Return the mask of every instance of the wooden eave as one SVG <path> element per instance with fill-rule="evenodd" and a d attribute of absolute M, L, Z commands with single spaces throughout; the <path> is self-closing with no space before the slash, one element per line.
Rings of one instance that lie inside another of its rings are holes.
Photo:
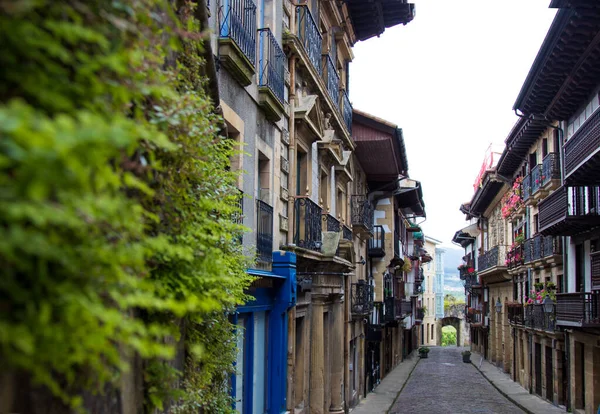
<path fill-rule="evenodd" d="M 492 173 L 488 172 L 481 187 L 476 192 L 470 204 L 469 214 L 476 216 L 482 216 L 499 193 L 504 185 L 504 183 L 491 177 Z"/>
<path fill-rule="evenodd" d="M 576 7 L 559 9 L 513 107 L 525 114 L 540 114 L 549 119 L 558 120 L 566 120 L 582 105 L 600 78 L 600 7 Z"/>
<path fill-rule="evenodd" d="M 353 110 L 353 136 L 356 147 L 355 153 L 369 181 L 374 182 L 395 181 L 399 175 L 407 175 L 408 167 L 405 147 L 403 137 L 402 130 L 396 126 L 388 122 L 356 110 Z"/>
<path fill-rule="evenodd" d="M 388 28 L 401 24 L 405 25 L 413 20 L 415 15 L 415 7 L 413 3 L 409 3 L 405 0 L 372 0 L 368 1 L 362 0 L 345 0 L 345 4 L 348 8 L 349 13 L 357 40 L 365 40 L 381 34 Z"/>
<path fill-rule="evenodd" d="M 504 150 L 498 162 L 496 169 L 498 174 L 509 178 L 513 176 L 526 158 L 530 149 L 547 129 L 547 123 L 541 121 L 530 119 L 522 116 L 516 123 L 511 131 L 505 141 L 506 145 Z"/>

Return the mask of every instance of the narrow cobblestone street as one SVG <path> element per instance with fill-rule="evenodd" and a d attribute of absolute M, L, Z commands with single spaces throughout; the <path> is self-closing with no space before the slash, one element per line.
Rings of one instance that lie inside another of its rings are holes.
<path fill-rule="evenodd" d="M 448 413 L 492 413 L 505 414 L 524 413 L 520 409 L 501 394 L 489 383 L 473 364 L 463 363 L 461 353 L 465 348 L 447 347 L 442 348 L 432 347 L 428 358 L 420 360 L 402 391 L 388 413 L 419 414 L 433 413 L 437 414 Z"/>

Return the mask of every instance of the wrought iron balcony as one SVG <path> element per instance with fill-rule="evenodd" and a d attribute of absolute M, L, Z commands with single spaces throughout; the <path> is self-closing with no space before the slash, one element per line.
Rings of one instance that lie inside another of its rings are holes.
<path fill-rule="evenodd" d="M 588 118 L 580 127 L 571 138 L 567 140 L 564 146 L 565 180 L 569 185 L 594 185 L 600 181 L 600 175 L 598 166 L 600 165 L 600 111 L 597 110 L 595 114 Z"/>
<path fill-rule="evenodd" d="M 464 282 L 465 289 L 467 292 L 471 292 L 473 288 L 480 285 L 479 278 L 479 277 L 476 273 L 473 273 L 469 274 L 465 277 Z"/>
<path fill-rule="evenodd" d="M 334 62 L 329 54 L 322 56 L 325 63 L 326 73 L 324 74 L 326 81 L 327 90 L 329 95 L 335 104 L 339 109 L 340 105 L 340 79 Z"/>
<path fill-rule="evenodd" d="M 283 103 L 284 99 L 284 79 L 285 55 L 269 28 L 258 29 L 259 37 L 260 56 L 259 67 L 259 86 L 263 86 L 268 87 L 279 101 Z"/>
<path fill-rule="evenodd" d="M 519 325 L 523 325 L 524 321 L 524 309 L 523 304 L 517 303 L 512 303 L 507 305 L 508 317 L 509 323 Z"/>
<path fill-rule="evenodd" d="M 273 207 L 260 200 L 257 200 L 257 226 L 256 230 L 257 238 L 256 242 L 257 244 L 257 248 L 258 260 L 264 263 L 272 263 L 273 241 Z"/>
<path fill-rule="evenodd" d="M 474 325 L 483 325 L 483 311 L 479 310 L 472 310 L 467 313 L 466 317 L 466 321 L 471 324 Z"/>
<path fill-rule="evenodd" d="M 379 225 L 375 225 L 377 226 L 373 226 L 373 237 L 369 241 L 369 253 L 368 251 L 370 257 L 385 257 L 385 232 L 383 226 Z"/>
<path fill-rule="evenodd" d="M 558 153 L 549 153 L 544 158 L 542 164 L 542 186 L 545 187 L 554 180 L 560 180 L 560 159 Z"/>
<path fill-rule="evenodd" d="M 258 75 L 259 97 L 260 104 L 268 118 L 273 121 L 279 121 L 284 108 L 284 73 L 286 57 L 283 51 L 269 28 L 258 29 L 259 43 L 259 71 Z"/>
<path fill-rule="evenodd" d="M 220 60 L 233 76 L 245 86 L 251 83 L 254 72 L 254 67 L 256 63 L 256 35 L 257 31 L 256 22 L 256 6 L 252 0 L 229 0 L 228 4 L 219 13 L 219 33 L 223 49 L 220 48 L 219 52 Z"/>
<path fill-rule="evenodd" d="M 513 269 L 518 267 L 524 264 L 524 257 L 525 253 L 524 250 L 530 245 L 526 244 L 520 244 L 509 250 L 506 254 L 506 259 L 505 264 L 509 269 Z"/>
<path fill-rule="evenodd" d="M 295 201 L 295 225 L 294 242 L 299 247 L 313 250 L 320 251 L 322 244 L 322 209 L 308 197 L 298 197 Z"/>
<path fill-rule="evenodd" d="M 531 171 L 531 191 L 532 195 L 534 195 L 538 192 L 541 187 L 542 183 L 542 164 L 536 164 Z"/>
<path fill-rule="evenodd" d="M 341 108 L 345 124 L 350 134 L 352 133 L 352 114 L 353 109 L 348 96 L 347 91 L 343 91 L 342 96 Z"/>
<path fill-rule="evenodd" d="M 322 216 L 324 231 L 331 232 L 340 232 L 341 230 L 341 226 L 340 221 L 330 214 L 322 214 Z"/>
<path fill-rule="evenodd" d="M 562 252 L 561 247 L 561 239 L 550 236 L 544 236 L 539 234 L 525 241 L 524 246 L 524 263 L 527 264 L 544 259 L 561 255 Z"/>
<path fill-rule="evenodd" d="M 521 182 L 522 198 L 523 202 L 527 202 L 528 199 L 532 196 L 531 181 L 531 174 L 527 174 L 523 179 L 522 184 Z"/>
<path fill-rule="evenodd" d="M 312 15 L 308 6 L 304 5 L 296 6 L 296 19 L 297 35 L 306 52 L 311 63 L 315 70 L 321 75 L 322 73 L 321 61 L 322 37 L 319 28 Z"/>
<path fill-rule="evenodd" d="M 370 236 L 373 232 L 373 218 L 374 212 L 373 207 L 366 195 L 351 195 L 351 217 L 353 229 L 359 232 L 366 234 Z"/>
<path fill-rule="evenodd" d="M 495 246 L 478 257 L 478 271 L 481 273 L 493 270 L 494 269 L 503 269 L 506 267 L 505 258 L 505 246 Z"/>
<path fill-rule="evenodd" d="M 592 292 L 565 293 L 557 294 L 556 315 L 557 324 L 564 326 L 587 327 L 600 327 L 600 291 L 594 291 Z"/>
<path fill-rule="evenodd" d="M 392 322 L 396 320 L 401 318 L 402 314 L 402 308 L 401 301 L 393 297 L 389 297 L 384 300 L 384 322 Z"/>
<path fill-rule="evenodd" d="M 531 304 L 524 307 L 524 318 L 523 325 L 527 327 L 539 330 L 554 332 L 556 324 L 556 319 L 555 312 L 549 313 L 545 313 L 543 308 L 544 304 Z"/>
<path fill-rule="evenodd" d="M 342 226 L 343 235 L 343 239 L 345 240 L 352 241 L 352 230 L 345 225 Z"/>
<path fill-rule="evenodd" d="M 374 291 L 373 286 L 367 283 L 363 280 L 359 280 L 358 283 L 353 283 L 351 286 L 351 309 L 353 316 L 364 316 L 370 314 L 374 307 Z"/>
<path fill-rule="evenodd" d="M 594 227 L 600 226 L 600 194 L 598 187 L 568 187 L 562 186 L 539 203 L 539 229 L 541 233 L 545 235 L 566 236 L 571 236 L 590 229 Z"/>

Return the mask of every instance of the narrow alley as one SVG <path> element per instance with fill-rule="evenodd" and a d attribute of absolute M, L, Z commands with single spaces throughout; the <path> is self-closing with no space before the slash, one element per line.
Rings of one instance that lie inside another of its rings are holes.
<path fill-rule="evenodd" d="M 427 359 L 412 358 L 403 363 L 380 385 L 384 391 L 366 398 L 356 409 L 352 410 L 352 414 L 401 413 L 405 414 L 416 413 L 420 414 L 459 413 L 524 413 L 521 409 L 501 394 L 484 376 L 473 363 L 463 363 L 461 352 L 467 348 L 447 347 L 432 347 Z M 529 407 L 531 412 L 544 412 L 549 404 L 539 401 L 540 407 Z M 476 364 L 480 360 L 478 355 L 472 360 Z"/>
<path fill-rule="evenodd" d="M 473 364 L 463 363 L 461 353 L 466 348 L 446 347 L 441 348 L 432 347 L 428 358 L 419 361 L 406 384 L 389 412 L 390 414 L 401 413 L 492 413 L 505 414 L 524 413 L 520 409 L 496 390 L 477 369 Z"/>

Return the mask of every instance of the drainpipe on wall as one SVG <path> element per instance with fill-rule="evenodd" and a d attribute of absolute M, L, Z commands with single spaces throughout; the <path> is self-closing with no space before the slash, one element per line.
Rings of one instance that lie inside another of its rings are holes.
<path fill-rule="evenodd" d="M 287 244 L 289 245 L 293 243 L 293 233 L 295 229 L 295 213 L 294 209 L 295 193 L 297 192 L 296 185 L 297 177 L 295 132 L 295 101 L 296 97 L 295 86 L 295 72 L 296 56 L 292 56 L 289 61 L 290 83 L 289 97 L 290 115 L 288 124 L 289 134 L 289 141 L 288 156 L 290 168 L 290 173 L 288 176 L 288 188 L 290 192 L 288 195 L 288 221 Z"/>

